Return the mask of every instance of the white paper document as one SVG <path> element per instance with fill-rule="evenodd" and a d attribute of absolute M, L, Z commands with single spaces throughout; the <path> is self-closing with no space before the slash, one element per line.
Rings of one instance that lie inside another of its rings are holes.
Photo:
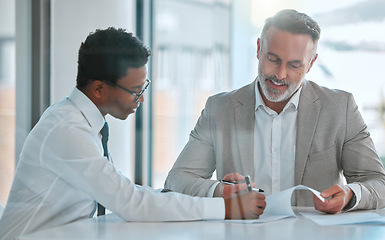
<path fill-rule="evenodd" d="M 245 220 L 226 220 L 226 222 L 251 223 L 259 223 L 272 221 L 289 217 L 296 217 L 295 213 L 294 213 L 291 205 L 291 201 L 292 193 L 296 190 L 308 190 L 315 194 L 322 202 L 326 200 L 321 196 L 319 192 L 309 187 L 301 185 L 296 185 L 298 186 L 293 187 L 266 197 L 266 202 L 267 204 L 263 214 L 261 215 L 259 219 Z"/>
<path fill-rule="evenodd" d="M 267 204 L 263 214 L 261 215 L 259 219 L 245 220 L 225 220 L 226 222 L 239 223 L 260 223 L 272 221 L 290 217 L 297 217 L 292 208 L 291 201 L 292 193 L 296 190 L 309 190 L 318 197 L 322 201 L 326 200 L 321 196 L 319 192 L 309 187 L 301 185 L 296 186 L 266 197 L 266 202 Z M 368 223 L 385 223 L 385 216 L 378 215 L 375 210 L 371 211 L 355 211 L 343 213 L 331 214 L 322 213 L 312 208 L 311 211 L 300 211 L 298 213 L 320 225 L 338 225 L 345 224 Z"/>
<path fill-rule="evenodd" d="M 318 212 L 298 212 L 303 216 L 311 220 L 320 225 L 339 225 L 346 224 L 369 223 L 385 223 L 385 216 L 381 216 L 375 212 L 361 211 L 354 211 L 352 212 L 341 213 L 333 214 L 329 214 Z"/>

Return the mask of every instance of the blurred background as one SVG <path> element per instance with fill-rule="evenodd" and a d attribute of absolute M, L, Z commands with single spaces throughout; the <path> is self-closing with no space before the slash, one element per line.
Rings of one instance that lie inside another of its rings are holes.
<path fill-rule="evenodd" d="M 232 90 L 252 82 L 257 75 L 256 42 L 266 18 L 285 8 L 292 8 L 308 14 L 318 22 L 322 30 L 318 50 L 319 57 L 306 78 L 321 85 L 346 90 L 353 94 L 367 125 L 378 152 L 384 162 L 385 158 L 385 78 L 382 69 L 385 64 L 385 0 L 190 0 L 0 0 L 0 203 L 5 205 L 20 152 L 27 135 L 42 113 L 48 106 L 69 94 L 75 84 L 78 48 L 88 34 L 98 28 L 119 27 L 135 33 L 153 52 L 148 66 L 149 78 L 153 83 L 145 96 L 145 102 L 137 113 L 124 121 L 108 118 L 111 134 L 109 145 L 112 157 L 119 170 L 137 183 L 161 189 L 168 172 L 185 144 L 209 96 L 219 92 Z"/>

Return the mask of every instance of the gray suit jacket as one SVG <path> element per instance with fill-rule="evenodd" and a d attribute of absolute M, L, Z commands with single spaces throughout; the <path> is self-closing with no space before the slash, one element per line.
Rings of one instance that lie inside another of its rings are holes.
<path fill-rule="evenodd" d="M 357 106 L 351 94 L 342 91 L 327 89 L 309 81 L 305 81 L 300 97 L 298 110 L 295 164 L 295 185 L 302 184 L 321 191 L 335 184 L 343 184 L 343 176 L 348 183 L 358 183 L 362 191 L 362 197 L 357 209 L 385 208 L 385 172 Z M 204 197 L 214 182 L 210 179 L 215 169 L 218 180 L 228 173 L 237 172 L 244 175 L 249 175 L 254 179 L 253 165 L 255 108 L 255 81 L 240 89 L 231 92 L 218 94 L 209 98 L 203 111 L 194 129 L 191 133 L 189 141 L 176 161 L 166 180 L 165 187 L 183 193 Z M 298 191 L 296 194 L 297 204 L 306 206 L 313 205 L 312 194 L 308 191 Z"/>

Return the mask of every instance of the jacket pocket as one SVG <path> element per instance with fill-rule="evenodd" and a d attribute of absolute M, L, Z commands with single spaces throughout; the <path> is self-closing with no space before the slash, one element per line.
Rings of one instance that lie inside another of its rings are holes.
<path fill-rule="evenodd" d="M 326 159 L 335 159 L 336 151 L 336 142 L 334 142 L 333 146 L 325 150 L 313 153 L 310 153 L 308 157 L 309 159 L 309 161 L 314 162 L 320 161 Z"/>

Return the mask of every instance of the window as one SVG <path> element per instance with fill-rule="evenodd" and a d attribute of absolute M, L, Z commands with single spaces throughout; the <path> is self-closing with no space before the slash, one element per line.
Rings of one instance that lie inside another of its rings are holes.
<path fill-rule="evenodd" d="M 153 95 L 153 188 L 162 188 L 169 171 L 180 152 L 187 142 L 190 133 L 196 122 L 208 96 L 223 91 L 230 89 L 230 1 L 197 1 L 163 0 L 154 2 L 155 21 L 154 30 L 153 63 L 153 75 L 154 79 L 152 87 Z"/>

